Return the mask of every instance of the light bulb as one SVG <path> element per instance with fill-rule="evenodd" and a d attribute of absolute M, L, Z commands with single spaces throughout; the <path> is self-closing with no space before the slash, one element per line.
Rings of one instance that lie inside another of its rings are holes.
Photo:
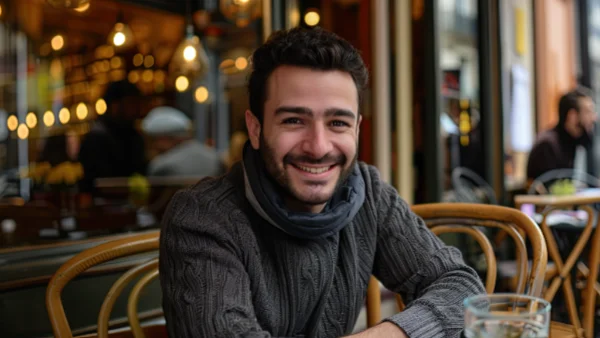
<path fill-rule="evenodd" d="M 31 112 L 27 114 L 26 119 L 26 125 L 30 128 L 34 128 L 37 124 L 37 117 L 35 113 Z"/>
<path fill-rule="evenodd" d="M 25 124 L 20 124 L 17 130 L 17 134 L 19 138 L 23 140 L 26 139 L 29 135 L 29 130 Z"/>
<path fill-rule="evenodd" d="M 239 70 L 244 70 L 248 66 L 248 62 L 246 58 L 244 57 L 237 57 L 235 61 L 235 67 Z"/>
<path fill-rule="evenodd" d="M 115 46 L 122 46 L 126 41 L 126 35 L 121 32 L 116 32 L 113 38 L 113 42 Z"/>
<path fill-rule="evenodd" d="M 320 15 L 314 10 L 310 10 L 305 14 L 304 19 L 305 23 L 309 26 L 316 26 L 320 21 Z"/>
<path fill-rule="evenodd" d="M 70 112 L 68 108 L 64 107 L 59 112 L 59 121 L 63 124 L 65 124 L 69 122 L 70 118 Z"/>
<path fill-rule="evenodd" d="M 78 118 L 78 119 L 83 120 L 87 117 L 88 113 L 88 109 L 85 103 L 79 103 L 77 106 L 76 110 L 76 114 Z"/>
<path fill-rule="evenodd" d="M 84 4 L 79 7 L 75 8 L 74 10 L 80 13 L 86 12 L 90 7 L 90 3 L 89 2 Z"/>
<path fill-rule="evenodd" d="M 63 36 L 59 34 L 59 35 L 54 36 L 51 40 L 51 45 L 52 49 L 56 51 L 61 50 L 64 46 L 64 40 Z"/>
<path fill-rule="evenodd" d="M 101 98 L 97 100 L 95 106 L 96 112 L 98 115 L 102 115 L 106 112 L 107 108 L 107 105 L 104 99 Z"/>
<path fill-rule="evenodd" d="M 12 115 L 8 117 L 7 122 L 7 126 L 10 131 L 14 131 L 17 129 L 18 125 L 18 120 L 16 116 L 14 115 Z"/>
<path fill-rule="evenodd" d="M 206 102 L 208 100 L 209 94 L 207 87 L 201 86 L 197 88 L 195 92 L 195 98 L 197 102 L 202 103 Z"/>
<path fill-rule="evenodd" d="M 186 61 L 192 61 L 196 58 L 197 54 L 197 53 L 194 47 L 192 46 L 188 46 L 184 49 L 183 54 L 183 56 Z"/>
<path fill-rule="evenodd" d="M 43 120 L 44 124 L 48 127 L 50 127 L 55 124 L 55 119 L 54 115 L 52 111 L 47 111 L 44 113 Z"/>
<path fill-rule="evenodd" d="M 189 86 L 189 81 L 187 77 L 183 76 L 180 76 L 176 78 L 175 85 L 176 89 L 180 92 L 186 91 Z"/>

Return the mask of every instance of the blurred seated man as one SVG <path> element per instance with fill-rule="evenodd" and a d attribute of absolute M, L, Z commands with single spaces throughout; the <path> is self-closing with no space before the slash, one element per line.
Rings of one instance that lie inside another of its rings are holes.
<path fill-rule="evenodd" d="M 145 156 L 144 139 L 135 127 L 134 122 L 139 116 L 141 94 L 138 88 L 127 80 L 109 83 L 104 96 L 107 107 L 106 113 L 98 117 L 92 126 L 90 132 L 83 138 L 78 158 L 84 169 L 84 178 L 81 185 L 82 191 L 93 192 L 96 178 L 115 177 L 129 177 L 136 173 L 145 175 L 147 163 Z"/>
<path fill-rule="evenodd" d="M 594 129 L 597 118 L 594 102 L 592 98 L 592 92 L 587 88 L 579 87 L 563 95 L 559 102 L 559 120 L 556 126 L 540 134 L 529 156 L 527 168 L 527 176 L 529 180 L 533 180 L 548 171 L 559 169 L 573 169 L 577 146 L 590 147 L 593 142 Z"/>
<path fill-rule="evenodd" d="M 191 121 L 183 112 L 171 107 L 164 106 L 153 109 L 144 119 L 142 123 L 142 131 L 152 138 L 153 147 L 158 151 L 159 155 L 152 159 L 149 165 L 148 176 L 219 176 L 222 172 L 222 165 L 216 150 L 205 145 L 194 139 L 192 134 Z"/>

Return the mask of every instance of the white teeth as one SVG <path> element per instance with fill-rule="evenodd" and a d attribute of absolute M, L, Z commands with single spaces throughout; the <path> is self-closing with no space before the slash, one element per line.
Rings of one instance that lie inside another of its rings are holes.
<path fill-rule="evenodd" d="M 300 169 L 307 172 L 315 174 L 319 174 L 325 172 L 330 169 L 330 167 L 314 168 L 307 167 L 301 166 L 296 166 Z"/>

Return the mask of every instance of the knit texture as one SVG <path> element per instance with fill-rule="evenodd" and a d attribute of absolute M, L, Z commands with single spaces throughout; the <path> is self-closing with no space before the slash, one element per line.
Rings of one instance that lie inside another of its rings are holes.
<path fill-rule="evenodd" d="M 243 173 L 239 165 L 224 177 L 205 179 L 198 184 L 175 195 L 164 217 L 160 250 L 160 276 L 163 293 L 163 307 L 170 337 L 337 337 L 351 333 L 365 298 L 369 277 L 373 274 L 390 290 L 400 293 L 408 305 L 407 309 L 387 319 L 401 327 L 410 337 L 459 337 L 464 325 L 462 301 L 468 296 L 485 292 L 477 274 L 464 263 L 458 250 L 444 245 L 409 208 L 393 187 L 381 181 L 376 168 L 360 163 L 360 170 L 366 185 L 366 198 L 363 206 L 352 222 L 337 234 L 319 240 L 303 240 L 292 237 L 260 218 L 245 199 Z M 306 326 L 321 297 L 325 297 L 324 310 L 312 328 Z M 323 293 L 330 279 L 333 283 L 328 294 Z"/>

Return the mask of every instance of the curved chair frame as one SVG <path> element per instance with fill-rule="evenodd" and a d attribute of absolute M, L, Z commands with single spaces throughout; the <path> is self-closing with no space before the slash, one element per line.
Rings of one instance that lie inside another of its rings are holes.
<path fill-rule="evenodd" d="M 49 283 L 46 293 L 46 305 L 50 321 L 55 337 L 60 338 L 72 338 L 73 335 L 65 313 L 61 298 L 61 294 L 66 284 L 82 272 L 93 266 L 118 258 L 140 253 L 158 250 L 159 246 L 159 231 L 128 237 L 118 240 L 102 244 L 84 251 L 78 254 L 62 265 L 53 276 Z"/>
<path fill-rule="evenodd" d="M 145 335 L 139 321 L 138 314 L 138 307 L 137 307 L 142 289 L 159 276 L 158 265 L 140 279 L 135 285 L 130 294 L 128 301 L 127 311 L 130 324 L 133 334 L 134 338 L 145 338 Z"/>
<path fill-rule="evenodd" d="M 412 206 L 412 211 L 423 219 L 432 232 L 436 234 L 455 232 L 472 235 L 482 247 L 488 264 L 488 269 L 486 279 L 486 289 L 488 293 L 493 292 L 496 275 L 495 259 L 493 248 L 488 240 L 478 227 L 480 226 L 498 228 L 508 232 L 515 242 L 517 249 L 517 262 L 519 277 L 517 292 L 539 297 L 542 292 L 548 256 L 546 245 L 542 232 L 533 220 L 519 210 L 505 207 L 481 204 L 453 203 L 435 203 Z M 371 327 L 379 323 L 381 302 L 379 284 L 376 279 L 372 278 L 367 291 L 367 326 Z M 527 273 L 528 263 L 525 239 L 521 232 L 531 241 L 532 255 L 531 273 Z M 404 306 L 401 298 L 397 296 L 398 306 L 401 310 Z"/>

